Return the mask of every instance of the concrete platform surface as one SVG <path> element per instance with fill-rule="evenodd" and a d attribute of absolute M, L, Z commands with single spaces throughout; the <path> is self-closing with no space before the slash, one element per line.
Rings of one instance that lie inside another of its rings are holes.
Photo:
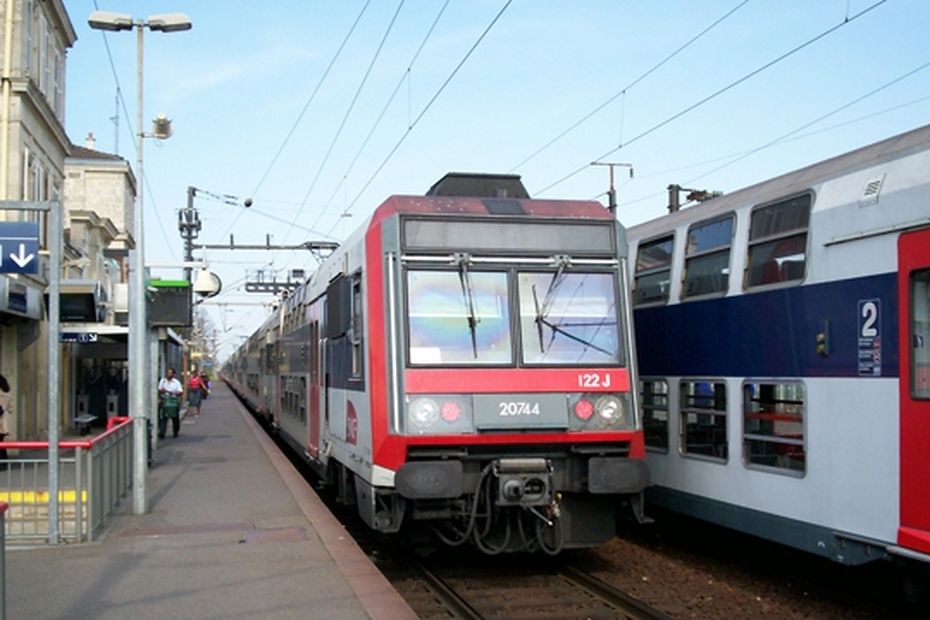
<path fill-rule="evenodd" d="M 124 500 L 122 514 L 112 519 L 110 528 L 97 542 L 81 545 L 6 550 L 7 619 L 69 618 L 119 619 L 172 618 L 209 619 L 244 618 L 416 618 L 415 614 L 355 544 L 307 484 L 280 453 L 226 387 L 217 383 L 200 416 L 183 420 L 180 437 L 161 440 L 148 476 L 149 514 L 132 516 L 131 496 Z"/>

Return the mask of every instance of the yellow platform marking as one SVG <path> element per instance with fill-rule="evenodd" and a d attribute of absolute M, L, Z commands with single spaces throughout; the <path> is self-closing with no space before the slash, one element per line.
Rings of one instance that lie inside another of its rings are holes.
<path fill-rule="evenodd" d="M 48 504 L 50 499 L 50 495 L 48 491 L 0 491 L 0 502 L 5 502 L 11 505 L 25 505 Z M 61 503 L 75 503 L 77 495 L 76 490 L 60 490 L 58 494 L 58 501 Z M 87 503 L 87 490 L 81 492 L 81 499 L 82 503 Z"/>

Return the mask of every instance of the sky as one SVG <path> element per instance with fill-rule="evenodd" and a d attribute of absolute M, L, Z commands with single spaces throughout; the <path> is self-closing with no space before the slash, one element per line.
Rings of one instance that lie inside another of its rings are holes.
<path fill-rule="evenodd" d="M 89 29 L 86 18 L 96 9 L 146 16 L 180 11 L 188 15 L 194 28 L 182 33 L 144 32 L 144 120 L 163 113 L 173 120 L 174 135 L 166 141 L 144 140 L 146 262 L 179 262 L 183 255 L 176 214 L 186 203 L 187 186 L 199 188 L 194 202 L 203 222 L 199 243 L 264 243 L 283 244 L 346 239 L 385 198 L 396 194 L 421 195 L 447 171 L 519 173 L 532 197 L 600 200 L 606 204 L 608 168 L 589 165 L 594 160 L 630 164 L 616 169 L 619 220 L 629 227 L 665 214 L 668 184 L 728 192 L 930 123 L 930 2 L 923 0 L 680 0 L 641 2 L 613 0 L 280 0 L 244 3 L 221 0 L 64 0 L 78 38 L 67 59 L 66 130 L 76 145 L 92 132 L 99 150 L 118 153 L 135 166 L 136 37 L 130 32 L 104 33 Z M 216 328 L 222 356 L 227 355 L 267 317 L 269 296 L 244 293 L 243 282 L 263 268 L 283 279 L 290 268 L 313 269 L 317 261 L 307 252 L 212 251 L 198 253 L 223 280 L 223 292 L 203 307 Z M 180 270 L 155 269 L 152 275 L 178 278 Z"/>

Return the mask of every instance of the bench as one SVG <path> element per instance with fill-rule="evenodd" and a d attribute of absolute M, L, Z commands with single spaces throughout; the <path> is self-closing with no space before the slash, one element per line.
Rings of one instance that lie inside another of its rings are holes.
<path fill-rule="evenodd" d="M 82 436 L 90 434 L 90 425 L 96 420 L 98 416 L 87 414 L 82 414 L 74 418 L 74 423 Z"/>

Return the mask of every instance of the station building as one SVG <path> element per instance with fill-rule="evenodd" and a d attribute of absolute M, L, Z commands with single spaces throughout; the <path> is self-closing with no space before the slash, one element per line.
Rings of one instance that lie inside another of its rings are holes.
<path fill-rule="evenodd" d="M 62 0 L 1 0 L 0 5 L 0 26 L 4 34 L 0 48 L 0 201 L 60 201 L 62 197 L 65 161 L 71 146 L 64 127 L 66 54 L 78 38 Z M 15 417 L 11 419 L 12 439 L 40 438 L 47 434 L 47 344 L 43 298 L 47 280 L 48 257 L 45 251 L 36 275 L 0 275 L 0 371 L 10 383 L 15 395 Z M 60 217 L 60 212 L 41 216 L 37 213 L 0 210 L 0 221 L 31 221 L 39 223 L 39 248 L 47 248 L 47 216 Z"/>

